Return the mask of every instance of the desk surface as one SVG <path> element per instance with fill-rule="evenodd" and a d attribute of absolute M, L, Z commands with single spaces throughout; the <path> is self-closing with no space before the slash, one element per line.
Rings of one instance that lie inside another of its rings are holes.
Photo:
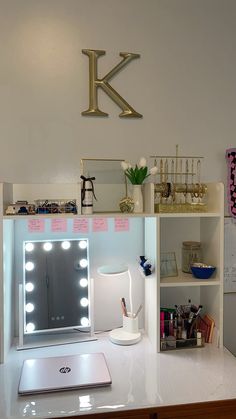
<path fill-rule="evenodd" d="M 120 346 L 112 344 L 106 336 L 102 336 L 96 341 L 20 351 L 12 349 L 6 363 L 0 366 L 0 387 L 1 391 L 0 404 L 0 419 L 18 419 L 28 417 L 40 418 L 59 417 L 96 413 L 110 412 L 149 407 L 219 400 L 236 398 L 236 358 L 225 349 L 221 350 L 208 345 L 204 348 L 181 350 L 158 354 L 154 353 L 148 340 L 144 338 L 138 344 L 131 346 Z M 29 358 L 67 355 L 79 353 L 91 353 L 95 352 L 104 352 L 112 377 L 112 387 L 68 391 L 41 395 L 27 396 L 18 396 L 17 392 L 21 368 L 23 360 Z"/>

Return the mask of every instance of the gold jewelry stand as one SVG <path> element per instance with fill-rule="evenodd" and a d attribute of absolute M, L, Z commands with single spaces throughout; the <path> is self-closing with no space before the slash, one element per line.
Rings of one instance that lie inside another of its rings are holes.
<path fill-rule="evenodd" d="M 155 212 L 173 213 L 178 212 L 203 212 L 207 211 L 206 199 L 207 191 L 207 186 L 201 182 L 201 162 L 203 158 L 202 156 L 178 156 L 178 145 L 176 145 L 176 156 L 150 156 L 150 158 L 154 158 L 154 166 L 158 167 L 158 172 L 156 176 L 156 180 L 154 187 Z"/>

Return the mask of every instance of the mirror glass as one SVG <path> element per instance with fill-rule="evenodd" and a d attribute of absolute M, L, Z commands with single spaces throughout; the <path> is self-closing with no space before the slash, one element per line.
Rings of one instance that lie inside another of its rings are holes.
<path fill-rule="evenodd" d="M 94 184 L 94 190 L 96 198 L 93 201 L 93 208 L 94 212 L 119 212 L 119 201 L 127 195 L 127 184 L 126 177 L 121 167 L 121 162 L 125 159 L 81 159 L 81 174 L 87 177 L 95 177 Z"/>
<path fill-rule="evenodd" d="M 89 274 L 88 239 L 73 240 L 69 240 L 27 241 L 24 242 L 24 283 L 23 287 L 24 301 L 24 333 L 29 334 L 51 330 L 90 326 L 89 307 Z"/>

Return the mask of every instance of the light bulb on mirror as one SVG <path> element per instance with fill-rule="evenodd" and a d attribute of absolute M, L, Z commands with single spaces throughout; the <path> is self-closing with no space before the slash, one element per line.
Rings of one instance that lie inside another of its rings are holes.
<path fill-rule="evenodd" d="M 88 262 L 87 259 L 81 259 L 79 262 L 79 263 L 82 268 L 86 268 L 88 266 Z"/>
<path fill-rule="evenodd" d="M 88 282 L 87 278 L 81 278 L 79 282 L 79 285 L 84 288 L 88 286 Z"/>
<path fill-rule="evenodd" d="M 80 324 L 85 327 L 88 327 L 89 325 L 89 319 L 86 317 L 82 317 L 80 320 Z"/>
<path fill-rule="evenodd" d="M 50 242 L 46 242 L 45 244 L 44 242 L 43 249 L 46 251 L 51 251 L 52 249 L 52 243 Z"/>
<path fill-rule="evenodd" d="M 26 332 L 29 333 L 33 332 L 35 329 L 35 324 L 30 322 L 31 323 L 27 323 L 26 328 Z"/>
<path fill-rule="evenodd" d="M 27 282 L 25 286 L 25 290 L 28 292 L 32 292 L 34 290 L 34 286 L 33 283 L 29 282 Z"/>
<path fill-rule="evenodd" d="M 87 247 L 87 241 L 83 240 L 82 239 L 79 243 L 80 250 L 81 249 L 86 249 Z"/>
<path fill-rule="evenodd" d="M 71 247 L 71 243 L 68 241 L 64 241 L 61 243 L 61 247 L 65 250 L 67 250 Z"/>
<path fill-rule="evenodd" d="M 80 301 L 80 305 L 83 307 L 87 307 L 89 303 L 88 299 L 84 297 L 85 298 L 81 298 Z"/>
<path fill-rule="evenodd" d="M 25 250 L 28 252 L 32 252 L 34 249 L 34 244 L 30 242 L 29 242 L 25 244 Z"/>
<path fill-rule="evenodd" d="M 28 261 L 25 265 L 25 270 L 28 271 L 32 271 L 34 268 L 34 263 L 29 261 L 29 263 Z"/>
<path fill-rule="evenodd" d="M 34 304 L 30 303 L 27 303 L 25 307 L 26 312 L 29 313 L 33 312 L 34 310 Z"/>

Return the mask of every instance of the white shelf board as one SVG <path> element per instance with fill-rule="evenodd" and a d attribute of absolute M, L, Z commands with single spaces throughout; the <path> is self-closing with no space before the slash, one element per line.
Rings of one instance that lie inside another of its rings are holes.
<path fill-rule="evenodd" d="M 3 215 L 3 219 L 9 219 L 16 220 L 28 218 L 28 219 L 43 218 L 72 218 L 76 217 L 85 218 L 95 218 L 99 217 L 106 218 L 120 217 L 125 218 L 129 217 L 134 218 L 141 217 L 146 218 L 144 217 L 161 218 L 210 218 L 215 217 L 217 218 L 221 216 L 220 213 L 133 213 L 111 212 L 97 212 L 92 214 L 87 215 L 79 214 L 67 213 L 59 214 L 61 213 L 49 214 L 45 214 L 23 215 Z"/>
<path fill-rule="evenodd" d="M 3 220 L 10 220 L 33 219 L 37 219 L 41 218 L 43 219 L 50 218 L 48 219 L 55 218 L 74 218 L 77 216 L 81 216 L 77 214 L 67 213 L 62 214 L 56 213 L 58 214 L 43 214 L 25 215 L 5 215 L 3 216 Z"/>
<path fill-rule="evenodd" d="M 140 213 L 130 213 L 112 212 L 106 213 L 108 212 L 104 213 L 95 213 L 88 215 L 79 214 L 67 213 L 59 214 L 61 213 L 49 214 L 45 214 L 23 215 L 4 215 L 3 218 L 4 219 L 18 220 L 23 219 L 29 219 L 50 218 L 48 219 L 55 218 L 108 218 L 112 218 L 116 217 L 123 218 L 132 217 L 130 218 L 145 217 L 156 217 L 156 214 Z"/>
<path fill-rule="evenodd" d="M 215 286 L 220 285 L 220 280 L 216 277 L 217 278 L 203 279 L 199 279 L 194 277 L 190 274 L 179 272 L 179 276 L 173 277 L 161 278 L 160 287 L 174 287 L 195 286 Z"/>
<path fill-rule="evenodd" d="M 201 212 L 197 213 L 197 212 L 195 213 L 156 213 L 155 215 L 160 217 L 161 218 L 197 218 L 201 217 L 202 218 L 206 218 L 211 217 L 209 218 L 216 217 L 221 217 L 221 213 L 219 212 Z"/>

